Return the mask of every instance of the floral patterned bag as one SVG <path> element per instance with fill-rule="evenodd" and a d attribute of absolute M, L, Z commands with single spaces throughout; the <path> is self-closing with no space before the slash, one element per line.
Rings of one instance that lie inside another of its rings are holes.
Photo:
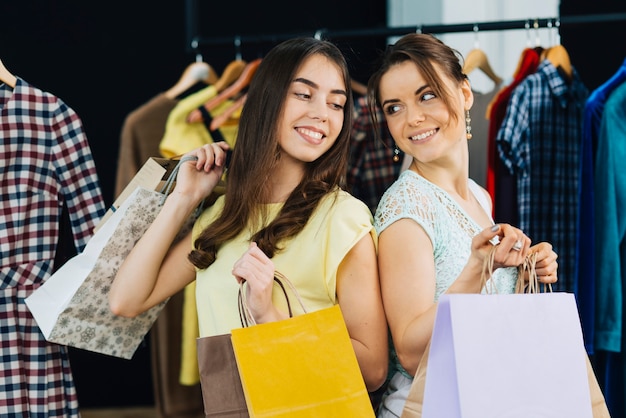
<path fill-rule="evenodd" d="M 127 359 L 131 358 L 165 305 L 166 301 L 134 318 L 127 318 L 115 315 L 109 310 L 108 295 L 110 285 L 122 262 L 158 214 L 171 188 L 177 172 L 178 164 L 161 191 L 151 190 L 138 186 L 97 230 L 82 252 L 69 260 L 26 299 L 26 303 L 46 339 L 51 342 Z M 195 213 L 181 233 L 187 232 L 195 218 Z"/>

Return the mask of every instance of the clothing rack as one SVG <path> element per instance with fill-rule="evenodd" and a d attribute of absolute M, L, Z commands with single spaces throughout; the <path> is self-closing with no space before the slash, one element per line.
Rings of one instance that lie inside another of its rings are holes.
<path fill-rule="evenodd" d="M 320 29 L 310 32 L 240 35 L 220 37 L 202 37 L 198 36 L 195 8 L 197 0 L 186 0 L 187 41 L 188 51 L 196 53 L 203 47 L 221 45 L 233 45 L 238 52 L 241 44 L 276 43 L 298 36 L 314 36 L 318 38 L 333 39 L 352 39 L 368 37 L 388 37 L 401 36 L 407 33 L 416 32 L 436 34 L 449 33 L 509 30 L 519 29 L 558 28 L 563 25 L 575 25 L 622 21 L 626 21 L 626 13 L 615 13 L 584 15 L 578 15 L 541 18 L 449 24 L 421 24 L 413 26 L 381 27 L 362 29 L 340 30 Z"/>

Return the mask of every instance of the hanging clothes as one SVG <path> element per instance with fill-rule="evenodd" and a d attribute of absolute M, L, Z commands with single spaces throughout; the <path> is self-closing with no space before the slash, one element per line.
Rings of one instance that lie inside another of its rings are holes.
<path fill-rule="evenodd" d="M 503 86 L 497 83 L 492 90 L 485 93 L 474 91 L 474 103 L 470 110 L 471 118 L 472 139 L 468 140 L 469 154 L 469 177 L 482 187 L 485 188 L 487 183 L 488 160 L 489 121 L 486 116 L 488 105 L 492 102 Z"/>
<path fill-rule="evenodd" d="M 551 243 L 559 258 L 559 281 L 553 286 L 555 290 L 575 292 L 577 288 L 576 262 L 578 235 L 578 221 L 579 159 L 584 105 L 589 94 L 574 68 L 571 82 L 567 82 L 549 60 L 543 60 L 535 73 L 528 76 L 515 88 L 510 98 L 505 117 L 496 138 L 499 154 L 505 166 L 516 177 L 519 226 L 534 242 L 546 241 Z"/>
<path fill-rule="evenodd" d="M 596 305 L 601 312 L 621 304 L 621 294 L 607 287 L 603 288 L 604 293 L 596 295 L 596 278 L 595 261 L 604 259 L 602 252 L 596 253 L 595 220 L 594 164 L 599 138 L 600 127 L 606 101 L 615 88 L 619 86 L 626 78 L 626 60 L 613 76 L 590 94 L 585 105 L 583 124 L 583 133 L 581 147 L 579 212 L 579 232 L 580 238 L 577 251 L 578 269 L 578 287 L 577 301 L 581 315 L 582 328 L 585 338 L 586 349 L 589 354 L 594 354 L 595 334 L 595 317 Z M 614 333 L 610 331 L 600 336 L 602 349 L 606 350 L 610 347 L 616 347 L 607 341 L 619 341 L 609 336 Z M 608 325 L 614 325 L 611 320 Z M 604 188 L 600 193 L 605 193 Z"/>
<path fill-rule="evenodd" d="M 156 413 L 159 418 L 172 418 L 182 416 L 201 416 L 203 411 L 202 396 L 199 385 L 189 386 L 180 384 L 181 344 L 172 343 L 182 339 L 182 319 L 183 292 L 179 292 L 170 298 L 152 327 L 149 334 L 152 377 Z M 151 157 L 160 157 L 159 145 L 164 135 L 168 117 L 184 95 L 169 97 L 167 92 L 162 92 L 129 113 L 124 121 L 121 132 L 115 192 L 115 197 L 120 194 L 147 160 Z M 185 93 L 191 94 L 197 85 L 185 89 Z"/>
<path fill-rule="evenodd" d="M 596 281 L 596 292 L 595 350 L 604 366 L 600 366 L 599 378 L 605 390 L 607 404 L 613 416 L 624 416 L 625 402 L 623 389 L 626 378 L 626 364 L 624 350 L 626 335 L 623 331 L 623 304 L 626 279 L 626 239 L 626 211 L 624 207 L 626 196 L 626 173 L 623 168 L 626 155 L 626 82 L 622 81 L 610 94 L 605 103 L 602 115 L 595 159 L 594 177 L 595 243 L 595 254 L 598 261 L 595 265 Z"/>
<path fill-rule="evenodd" d="M 216 88 L 212 85 L 182 99 L 171 112 L 166 123 L 166 131 L 159 145 L 160 153 L 163 157 L 170 158 L 181 155 L 203 145 L 216 141 L 215 132 L 210 131 L 211 115 L 215 116 L 227 109 L 233 104 L 232 100 L 228 99 L 221 103 L 208 114 L 203 105 L 210 99 L 216 96 L 217 92 Z M 238 129 L 238 124 L 224 124 L 217 131 L 233 149 Z M 190 112 L 195 109 L 199 109 L 204 112 L 203 123 L 188 123 L 186 119 Z M 240 111 L 232 117 L 237 120 Z"/>
<path fill-rule="evenodd" d="M 394 150 L 395 144 L 388 130 L 384 116 L 381 110 L 377 108 L 377 119 L 380 125 L 377 139 L 365 96 L 360 96 L 355 99 L 354 116 L 351 134 L 350 151 L 347 176 L 347 188 L 351 194 L 364 202 L 370 209 L 374 213 L 380 199 L 389 186 L 399 177 L 405 153 L 399 150 L 398 161 L 394 161 Z"/>
<path fill-rule="evenodd" d="M 2 143 L 0 154 L 0 194 L 2 205 L 0 220 L 3 230 L 0 240 L 1 258 L 0 322 L 2 353 L 0 379 L 0 416 L 48 417 L 79 417 L 78 402 L 66 346 L 47 343 L 24 302 L 25 298 L 41 286 L 57 266 L 53 265 L 59 237 L 63 206 L 67 207 L 75 249 L 81 252 L 90 237 L 96 224 L 106 211 L 93 158 L 80 120 L 75 111 L 58 98 L 31 85 L 18 77 L 14 90 L 4 84 L 0 84 L 0 136 Z"/>
<path fill-rule="evenodd" d="M 498 92 L 487 108 L 487 118 L 489 119 L 487 169 L 486 189 L 491 196 L 493 203 L 493 217 L 496 222 L 503 222 L 519 226 L 519 219 L 517 205 L 516 181 L 514 176 L 507 170 L 499 156 L 496 141 L 497 134 L 503 122 L 511 95 L 516 87 L 529 75 L 535 73 L 540 61 L 539 51 L 533 48 L 525 48 L 522 52 L 518 66 L 512 80 L 508 85 Z"/>
<path fill-rule="evenodd" d="M 160 93 L 128 114 L 123 123 L 121 132 L 115 188 L 115 197 L 119 196 L 124 189 L 150 157 L 160 157 L 159 145 L 164 135 L 167 118 L 180 100 L 167 97 L 164 93 Z"/>

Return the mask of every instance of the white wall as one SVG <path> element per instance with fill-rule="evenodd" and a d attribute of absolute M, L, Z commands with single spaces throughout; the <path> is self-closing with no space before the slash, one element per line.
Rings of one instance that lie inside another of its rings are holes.
<path fill-rule="evenodd" d="M 388 25 L 392 27 L 444 24 L 469 23 L 516 20 L 529 20 L 532 28 L 532 19 L 558 17 L 559 0 L 437 0 L 388 0 Z M 485 52 L 495 73 L 507 81 L 512 77 L 523 49 L 527 46 L 540 45 L 546 47 L 559 42 L 557 30 L 544 28 L 527 30 L 523 29 L 482 32 L 478 31 L 435 35 L 464 55 L 477 46 Z M 483 93 L 494 88 L 493 82 L 478 69 L 468 75 L 474 89 Z"/>

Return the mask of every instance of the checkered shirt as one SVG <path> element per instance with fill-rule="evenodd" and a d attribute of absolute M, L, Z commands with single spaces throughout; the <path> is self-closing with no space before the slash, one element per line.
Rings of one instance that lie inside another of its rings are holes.
<path fill-rule="evenodd" d="M 380 139 L 376 139 L 373 125 L 365 97 L 359 97 L 355 102 L 354 122 L 352 128 L 349 163 L 347 177 L 348 192 L 366 203 L 370 210 L 374 213 L 381 197 L 386 190 L 399 176 L 404 154 L 400 150 L 398 163 L 393 161 L 394 153 L 394 142 L 388 130 L 384 116 L 381 110 L 377 108 L 377 117 L 380 127 L 379 135 Z"/>
<path fill-rule="evenodd" d="M 0 224 L 3 230 L 0 236 L 0 343 L 2 347 L 0 369 L 0 417 L 79 417 L 77 396 L 72 376 L 66 347 L 46 342 L 25 304 L 25 299 L 51 275 L 60 232 L 60 222 L 64 204 L 69 216 L 74 243 L 78 252 L 83 249 L 96 223 L 106 211 L 92 155 L 79 116 L 62 101 L 51 94 L 40 90 L 18 78 L 14 89 L 0 83 L 0 203 Z"/>

